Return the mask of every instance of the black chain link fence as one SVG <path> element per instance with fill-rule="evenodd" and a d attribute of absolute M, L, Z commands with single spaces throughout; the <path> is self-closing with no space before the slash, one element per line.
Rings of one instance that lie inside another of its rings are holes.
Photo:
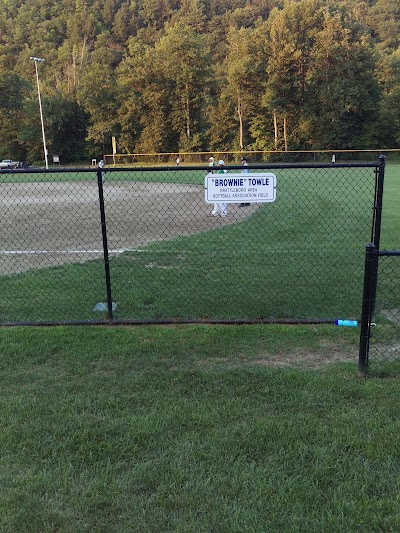
<path fill-rule="evenodd" d="M 162 321 L 332 321 L 336 319 L 359 319 L 362 299 L 365 243 L 371 239 L 371 222 L 376 184 L 377 164 L 282 165 L 248 166 L 251 174 L 270 172 L 276 175 L 276 201 L 268 203 L 229 203 L 227 217 L 210 216 L 214 206 L 205 202 L 204 181 L 209 167 L 105 168 L 102 173 L 96 169 L 65 169 L 8 171 L 0 173 L 0 290 L 0 324 Z M 241 172 L 242 167 L 229 165 L 227 175 Z"/>
<path fill-rule="evenodd" d="M 400 360 L 400 251 L 380 251 L 379 256 L 376 295 L 375 308 L 375 312 L 372 319 L 369 353 L 370 360 L 375 364 L 384 361 L 389 361 Z"/>

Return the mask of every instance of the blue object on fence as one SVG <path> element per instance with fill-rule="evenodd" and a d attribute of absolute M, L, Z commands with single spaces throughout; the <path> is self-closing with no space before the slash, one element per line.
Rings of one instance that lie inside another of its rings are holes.
<path fill-rule="evenodd" d="M 358 326 L 358 322 L 355 320 L 345 320 L 337 319 L 339 320 L 335 320 L 335 325 L 340 326 L 352 327 L 356 327 Z"/>

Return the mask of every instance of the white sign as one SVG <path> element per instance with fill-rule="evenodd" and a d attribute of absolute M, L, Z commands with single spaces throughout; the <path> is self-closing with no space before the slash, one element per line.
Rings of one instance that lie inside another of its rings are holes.
<path fill-rule="evenodd" d="M 276 198 L 276 176 L 271 173 L 235 173 L 217 174 L 209 173 L 205 178 L 205 203 L 257 203 L 274 202 Z"/>

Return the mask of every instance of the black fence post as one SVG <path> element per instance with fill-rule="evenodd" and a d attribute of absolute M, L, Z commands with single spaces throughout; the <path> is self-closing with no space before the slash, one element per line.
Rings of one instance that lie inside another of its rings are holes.
<path fill-rule="evenodd" d="M 376 276 L 377 251 L 375 245 L 372 243 L 368 243 L 366 247 L 364 281 L 363 298 L 360 335 L 359 354 L 359 371 L 365 373 L 368 368 L 368 362 L 370 335 L 372 312 L 374 297 L 373 291 L 376 291 L 376 284 L 373 283 Z"/>
<path fill-rule="evenodd" d="M 104 197 L 103 190 L 104 172 L 102 169 L 105 164 L 101 161 L 99 164 L 99 168 L 97 171 L 97 179 L 99 195 L 99 201 L 103 244 L 103 251 L 105 270 L 107 300 L 108 318 L 109 322 L 113 322 L 112 292 L 111 287 L 111 282 L 108 247 L 107 236 L 106 218 L 105 214 Z"/>
<path fill-rule="evenodd" d="M 377 179 L 373 221 L 372 242 L 374 244 L 376 253 L 375 254 L 374 274 L 372 276 L 372 287 L 371 291 L 372 295 L 371 310 L 371 317 L 375 316 L 376 295 L 378 276 L 378 256 L 380 247 L 382 212 L 383 202 L 384 182 L 385 172 L 386 156 L 382 155 L 379 158 L 379 163 Z"/>
<path fill-rule="evenodd" d="M 379 158 L 378 177 L 376 189 L 376 196 L 374 210 L 374 220 L 373 237 L 372 241 L 375 246 L 378 252 L 380 247 L 381 227 L 382 214 L 383 196 L 384 187 L 385 167 L 386 157 L 382 154 Z"/>

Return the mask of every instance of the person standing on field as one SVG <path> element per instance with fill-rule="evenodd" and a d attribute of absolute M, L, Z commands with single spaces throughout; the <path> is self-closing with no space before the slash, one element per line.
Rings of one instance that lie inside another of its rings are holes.
<path fill-rule="evenodd" d="M 228 213 L 228 208 L 227 203 L 215 203 L 214 206 L 213 210 L 209 216 L 220 217 L 226 217 Z M 223 168 L 224 166 L 224 162 L 223 160 L 219 160 L 217 164 L 217 174 L 222 174 L 227 173 L 227 170 Z"/>

